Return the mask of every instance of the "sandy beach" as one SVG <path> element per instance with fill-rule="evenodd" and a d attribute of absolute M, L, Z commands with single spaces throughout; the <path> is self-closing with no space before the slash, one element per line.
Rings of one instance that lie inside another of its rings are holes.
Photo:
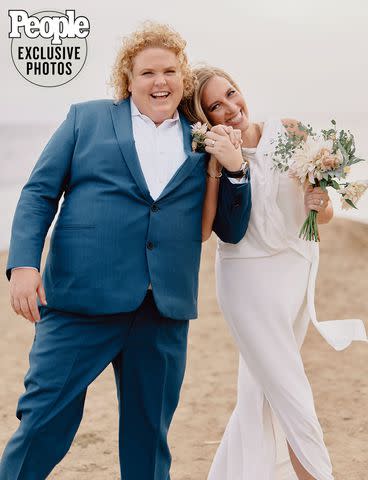
<path fill-rule="evenodd" d="M 187 370 L 180 403 L 169 435 L 173 457 L 172 480 L 205 480 L 213 456 L 235 402 L 238 356 L 233 342 L 217 305 L 215 296 L 214 257 L 216 242 L 214 236 L 204 247 L 201 269 L 200 318 L 191 323 Z M 311 326 L 302 352 L 307 373 L 313 388 L 317 411 L 325 433 L 325 439 L 333 462 L 336 480 L 366 480 L 368 476 L 368 378 L 367 374 L 368 356 L 368 344 L 356 343 L 343 352 L 334 352 Z M 319 319 L 363 318 L 368 328 L 368 305 L 367 298 L 368 276 L 368 225 L 336 218 L 330 225 L 321 228 L 321 258 L 317 289 L 316 307 Z M 84 419 L 70 452 L 49 477 L 62 480 L 119 479 L 117 436 L 117 405 L 112 368 L 108 368 L 90 387 L 87 397 Z M 13 313 L 9 305 L 7 280 L 2 273 L 0 280 L 1 335 L 0 340 L 1 362 L 0 391 L 0 451 L 18 423 L 15 414 L 16 402 L 23 389 L 23 377 L 28 365 L 28 352 L 33 339 L 33 326 Z M 7 253 L 3 252 L 0 257 L 0 271 L 4 273 Z"/>

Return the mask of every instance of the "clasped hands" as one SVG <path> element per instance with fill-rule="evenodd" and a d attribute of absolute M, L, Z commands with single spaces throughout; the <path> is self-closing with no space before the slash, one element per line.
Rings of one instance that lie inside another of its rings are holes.
<path fill-rule="evenodd" d="M 206 144 L 205 150 L 211 154 L 210 160 L 208 166 L 208 174 L 212 177 L 218 177 L 223 167 L 230 171 L 236 171 L 240 169 L 243 161 L 241 150 L 241 145 L 242 143 L 240 130 L 234 129 L 230 126 L 216 125 L 206 134 L 205 144 Z"/>

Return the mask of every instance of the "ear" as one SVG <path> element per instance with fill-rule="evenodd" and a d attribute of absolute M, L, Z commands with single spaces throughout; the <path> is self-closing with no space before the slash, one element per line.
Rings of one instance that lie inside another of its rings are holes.
<path fill-rule="evenodd" d="M 132 91 L 131 83 L 132 81 L 132 74 L 130 71 L 127 76 L 127 77 L 128 84 L 127 89 L 130 94 Z"/>

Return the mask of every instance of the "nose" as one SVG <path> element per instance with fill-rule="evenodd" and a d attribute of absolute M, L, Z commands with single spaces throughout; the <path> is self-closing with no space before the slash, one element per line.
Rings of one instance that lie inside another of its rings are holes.
<path fill-rule="evenodd" d="M 160 86 L 165 85 L 166 83 L 166 79 L 164 74 L 157 74 L 155 78 L 155 85 Z"/>
<path fill-rule="evenodd" d="M 230 114 L 236 113 L 238 109 L 238 107 L 232 102 L 231 101 L 227 101 L 225 104 L 226 111 Z"/>

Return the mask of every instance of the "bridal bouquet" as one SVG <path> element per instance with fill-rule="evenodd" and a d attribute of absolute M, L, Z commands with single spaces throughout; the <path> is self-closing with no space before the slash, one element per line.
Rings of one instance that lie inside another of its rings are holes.
<path fill-rule="evenodd" d="M 321 187 L 324 191 L 328 187 L 334 188 L 341 195 L 342 209 L 355 208 L 358 201 L 368 187 L 368 181 L 347 182 L 346 177 L 352 165 L 365 160 L 355 156 L 355 143 L 353 134 L 349 131 L 337 130 L 336 123 L 333 119 L 331 128 L 315 133 L 310 125 L 305 126 L 299 122 L 298 129 L 306 135 L 302 136 L 296 134 L 280 133 L 276 142 L 276 146 L 272 157 L 274 166 L 282 172 L 288 171 L 291 176 L 298 179 L 303 186 L 307 181 L 315 187 Z M 319 237 L 317 221 L 317 211 L 311 210 L 308 215 L 299 233 L 299 237 L 311 241 L 319 241 Z"/>

